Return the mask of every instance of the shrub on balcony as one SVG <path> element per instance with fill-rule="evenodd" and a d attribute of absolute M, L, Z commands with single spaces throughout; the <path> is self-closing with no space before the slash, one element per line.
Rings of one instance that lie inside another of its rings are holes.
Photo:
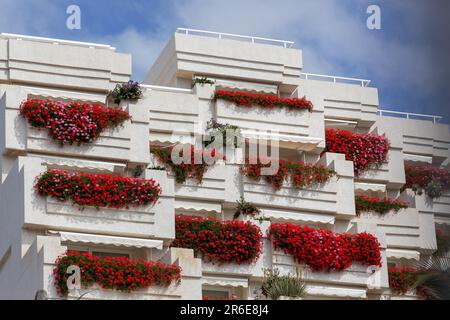
<path fill-rule="evenodd" d="M 436 167 L 429 165 L 417 165 L 405 164 L 405 169 L 406 183 L 403 189 L 410 188 L 414 191 L 421 194 L 425 191 L 426 194 L 432 198 L 437 198 L 441 196 L 443 192 L 449 190 L 450 184 L 450 170 L 443 168 Z"/>
<path fill-rule="evenodd" d="M 372 265 L 381 266 L 381 262 L 380 245 L 376 237 L 368 233 L 350 234 L 341 234 L 335 233 L 329 230 L 317 229 L 307 226 L 296 225 L 288 223 L 273 223 L 268 231 L 268 235 L 273 241 L 274 248 L 282 251 L 287 254 L 293 255 L 294 259 L 297 263 L 303 263 L 309 266 L 313 272 L 330 271 L 343 271 L 352 265 L 352 263 L 358 262 L 364 265 Z"/>
<path fill-rule="evenodd" d="M 221 137 L 223 143 L 222 146 L 217 144 L 213 145 L 217 148 L 226 147 L 227 144 L 232 145 L 236 148 L 240 147 L 241 143 L 240 142 L 241 132 L 239 127 L 234 125 L 218 123 L 216 119 L 212 119 L 207 122 L 206 133 L 208 140 L 204 142 L 205 147 L 215 142 L 217 137 Z"/>
<path fill-rule="evenodd" d="M 215 158 L 217 153 L 215 149 L 197 150 L 192 146 L 190 146 L 190 155 L 188 160 L 184 162 L 183 154 L 183 150 L 180 150 L 179 155 L 183 163 L 175 164 L 172 160 L 172 153 L 175 146 L 171 146 L 169 147 L 159 147 L 151 149 L 151 153 L 155 155 L 160 162 L 165 165 L 166 169 L 171 170 L 175 177 L 176 183 L 183 183 L 190 178 L 194 178 L 197 183 L 201 183 L 204 175 L 208 169 L 208 165 L 205 160 L 204 156 Z M 196 163 L 197 158 L 201 158 L 201 163 Z"/>
<path fill-rule="evenodd" d="M 255 262 L 259 257 L 262 250 L 262 234 L 260 228 L 248 221 L 247 222 L 235 220 L 231 221 L 220 221 L 216 219 L 182 215 L 176 215 L 176 237 L 171 246 L 176 247 L 193 249 L 196 255 L 201 258 L 206 262 L 210 262 L 222 264 L 226 263 L 247 264 Z"/>
<path fill-rule="evenodd" d="M 294 276 L 288 275 L 280 275 L 279 269 L 265 269 L 264 272 L 264 281 L 261 287 L 262 294 L 267 298 L 274 300 L 278 300 L 280 297 L 301 298 L 305 296 L 307 292 L 306 287 L 305 281 L 301 277 L 299 273 Z"/>
<path fill-rule="evenodd" d="M 240 215 L 253 216 L 253 217 L 257 215 L 261 212 L 261 210 L 251 203 L 246 201 L 242 196 L 241 199 L 237 202 L 236 209 L 234 214 L 233 219 L 237 219 Z"/>
<path fill-rule="evenodd" d="M 312 102 L 306 99 L 305 97 L 301 98 L 281 98 L 275 95 L 269 94 L 259 93 L 255 93 L 240 91 L 216 90 L 214 96 L 213 100 L 215 101 L 219 99 L 227 101 L 235 104 L 242 107 L 251 107 L 256 106 L 262 108 L 268 109 L 279 108 L 286 108 L 290 110 L 307 110 L 312 111 L 313 106 Z"/>
<path fill-rule="evenodd" d="M 324 152 L 340 153 L 345 154 L 346 160 L 353 162 L 355 175 L 359 176 L 364 171 L 373 167 L 378 167 L 387 161 L 387 157 L 390 146 L 390 142 L 386 137 L 369 133 L 365 134 L 354 133 L 347 130 L 327 129 L 326 132 L 326 148 Z"/>
<path fill-rule="evenodd" d="M 136 100 L 141 98 L 142 96 L 142 90 L 139 83 L 131 80 L 129 81 L 121 84 L 117 84 L 113 90 L 109 92 L 108 97 L 112 99 L 114 103 L 119 104 L 123 100 Z"/>
<path fill-rule="evenodd" d="M 408 204 L 402 201 L 397 200 L 387 197 L 382 198 L 366 196 L 365 194 L 355 195 L 355 200 L 356 212 L 359 216 L 362 212 L 373 212 L 381 214 L 385 214 L 391 211 L 397 212 L 402 209 L 408 208 Z"/>
<path fill-rule="evenodd" d="M 92 174 L 81 172 L 72 172 L 61 170 L 55 170 L 49 169 L 38 177 L 34 187 L 39 195 L 44 196 L 50 196 L 60 201 L 66 201 L 70 200 L 74 203 L 82 207 L 88 206 L 101 207 L 126 208 L 127 209 L 131 206 L 138 206 L 156 203 L 161 193 L 160 185 L 154 179 L 144 179 L 116 176 L 105 174 Z"/>
<path fill-rule="evenodd" d="M 174 265 L 168 265 L 157 262 L 141 260 L 135 260 L 125 257 L 98 257 L 88 253 L 81 253 L 73 251 L 68 251 L 65 255 L 58 257 L 55 262 L 56 266 L 53 271 L 57 291 L 64 296 L 68 293 L 67 282 L 69 275 L 67 273 L 69 265 L 79 266 L 81 273 L 81 285 L 86 288 L 94 284 L 98 284 L 101 288 L 108 289 L 112 289 L 127 292 L 153 286 L 158 286 L 167 287 L 173 282 L 179 282 L 181 278 L 181 267 Z"/>
<path fill-rule="evenodd" d="M 305 188 L 329 181 L 336 173 L 335 171 L 318 164 L 306 164 L 302 162 L 292 162 L 283 160 L 279 160 L 278 171 L 270 175 L 262 176 L 261 168 L 269 168 L 271 164 L 263 164 L 263 162 L 268 162 L 260 159 L 247 159 L 241 167 L 240 171 L 242 175 L 247 177 L 255 181 L 259 181 L 262 177 L 268 183 L 272 185 L 275 190 L 279 190 L 285 182 L 291 183 L 292 187 L 300 189 Z"/>
<path fill-rule="evenodd" d="M 66 143 L 71 144 L 76 143 L 79 145 L 83 143 L 89 143 L 97 139 L 102 131 L 108 127 L 114 127 L 118 126 L 130 118 L 129 114 L 119 108 L 110 108 L 95 104 L 72 102 L 64 102 L 58 101 L 37 99 L 33 98 L 22 102 L 19 109 L 20 114 L 27 119 L 29 124 L 33 127 L 39 129 L 47 129 L 50 137 L 58 142 L 62 145 Z"/>

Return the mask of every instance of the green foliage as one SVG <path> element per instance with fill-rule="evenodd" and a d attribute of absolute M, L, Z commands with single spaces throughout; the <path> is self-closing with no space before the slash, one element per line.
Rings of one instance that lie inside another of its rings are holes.
<path fill-rule="evenodd" d="M 276 300 L 283 296 L 295 298 L 303 297 L 306 293 L 306 287 L 305 283 L 301 278 L 299 274 L 295 276 L 280 276 L 280 273 L 278 269 L 265 269 L 264 272 L 265 279 L 262 285 L 261 289 L 264 296 L 269 298 L 273 300 Z"/>
<path fill-rule="evenodd" d="M 233 219 L 237 219 L 241 214 L 254 216 L 260 213 L 261 212 L 256 206 L 251 203 L 246 201 L 242 196 L 241 198 L 237 203 L 236 210 L 234 214 Z"/>

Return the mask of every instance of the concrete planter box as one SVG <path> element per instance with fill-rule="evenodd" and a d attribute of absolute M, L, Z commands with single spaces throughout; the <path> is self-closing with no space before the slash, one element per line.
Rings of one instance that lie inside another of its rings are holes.
<path fill-rule="evenodd" d="M 132 207 L 128 210 L 124 209 L 102 208 L 98 209 L 87 207 L 83 210 L 69 202 L 59 202 L 50 197 L 42 197 L 36 194 L 34 187 L 35 178 L 47 170 L 47 166 L 41 158 L 19 157 L 5 183 L 16 184 L 22 191 L 11 197 L 11 201 L 15 201 L 19 216 L 23 218 L 23 226 L 38 228 L 48 228 L 58 230 L 66 230 L 78 232 L 99 233 L 123 236 L 150 238 L 173 239 L 175 235 L 173 181 L 167 177 L 166 172 L 147 170 L 144 178 L 154 178 L 161 186 L 163 192 L 156 204 L 139 207 Z M 79 162 L 78 165 L 89 167 L 89 162 Z M 84 170 L 82 168 L 73 166 L 74 170 Z"/>

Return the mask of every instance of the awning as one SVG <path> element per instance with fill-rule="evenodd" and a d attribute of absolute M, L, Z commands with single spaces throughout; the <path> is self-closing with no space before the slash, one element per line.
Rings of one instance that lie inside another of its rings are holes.
<path fill-rule="evenodd" d="M 176 199 L 175 202 L 175 208 L 177 211 L 206 213 L 218 213 L 222 212 L 222 209 L 221 205 L 222 204 L 197 201 L 181 199 Z"/>
<path fill-rule="evenodd" d="M 295 221 L 309 223 L 331 224 L 335 224 L 335 220 L 334 216 L 330 215 L 323 214 L 317 213 L 303 213 L 298 211 L 294 212 L 285 210 L 273 209 L 261 209 L 261 216 L 268 217 L 276 220 L 291 221 Z"/>
<path fill-rule="evenodd" d="M 426 156 L 417 155 L 404 153 L 403 156 L 404 160 L 406 161 L 421 162 L 425 163 L 432 164 L 432 157 Z"/>
<path fill-rule="evenodd" d="M 355 191 L 364 192 L 368 191 L 384 193 L 386 192 L 386 185 L 382 184 L 366 183 L 359 182 L 355 182 L 354 185 Z"/>
<path fill-rule="evenodd" d="M 202 279 L 202 284 L 205 285 L 223 286 L 230 287 L 242 287 L 247 288 L 248 286 L 248 279 L 244 278 L 221 277 L 217 276 L 211 276 L 207 275 L 209 276 L 203 276 Z"/>
<path fill-rule="evenodd" d="M 311 151 L 315 149 L 320 143 L 324 141 L 322 138 L 308 137 L 300 136 L 296 135 L 275 133 L 273 132 L 250 130 L 241 130 L 241 135 L 245 138 L 251 139 L 266 140 L 271 141 L 269 140 L 279 141 L 281 145 L 287 148 L 291 148 L 300 150 L 305 151 Z"/>
<path fill-rule="evenodd" d="M 106 245 L 120 246 L 140 248 L 148 248 L 163 249 L 163 240 L 156 240 L 137 238 L 133 238 L 121 237 L 98 235 L 78 233 L 64 232 L 59 231 L 51 233 L 59 234 L 61 241 L 65 241 L 75 243 L 97 244 Z"/>
<path fill-rule="evenodd" d="M 193 144 L 195 143 L 194 138 L 190 133 L 182 134 L 163 133 L 161 132 L 150 132 L 150 143 L 172 144 L 176 143 L 183 144 Z"/>
<path fill-rule="evenodd" d="M 315 286 L 311 285 L 307 285 L 306 289 L 308 295 L 317 296 L 331 297 L 346 298 L 356 298 L 363 299 L 367 298 L 365 289 L 346 288 L 336 287 Z"/>
<path fill-rule="evenodd" d="M 53 169 L 67 170 L 71 170 L 75 169 L 79 170 L 96 171 L 114 172 L 118 173 L 124 172 L 125 168 L 126 168 L 125 164 L 104 162 L 86 161 L 69 160 L 53 158 L 48 160 L 44 160 L 41 164 Z"/>
<path fill-rule="evenodd" d="M 386 249 L 386 254 L 387 258 L 404 259 L 410 259 L 419 260 L 420 258 L 420 252 L 412 250 L 392 249 Z"/>

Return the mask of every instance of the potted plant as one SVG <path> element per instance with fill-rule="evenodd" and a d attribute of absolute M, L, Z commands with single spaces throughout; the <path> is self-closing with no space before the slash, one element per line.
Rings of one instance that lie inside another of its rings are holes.
<path fill-rule="evenodd" d="M 236 210 L 234 214 L 233 219 L 237 219 L 241 215 L 250 216 L 254 216 L 258 215 L 261 211 L 256 206 L 251 203 L 246 201 L 242 196 L 241 198 L 237 203 Z"/>
<path fill-rule="evenodd" d="M 264 296 L 273 300 L 302 300 L 306 293 L 306 287 L 305 283 L 298 272 L 295 276 L 287 275 L 281 276 L 278 269 L 264 269 L 264 281 L 261 287 L 261 291 Z"/>
<path fill-rule="evenodd" d="M 139 83 L 131 80 L 121 84 L 117 84 L 115 88 L 111 91 L 109 93 L 107 97 L 107 102 L 112 102 L 119 105 L 122 100 L 139 100 L 142 96 L 142 89 Z"/>

